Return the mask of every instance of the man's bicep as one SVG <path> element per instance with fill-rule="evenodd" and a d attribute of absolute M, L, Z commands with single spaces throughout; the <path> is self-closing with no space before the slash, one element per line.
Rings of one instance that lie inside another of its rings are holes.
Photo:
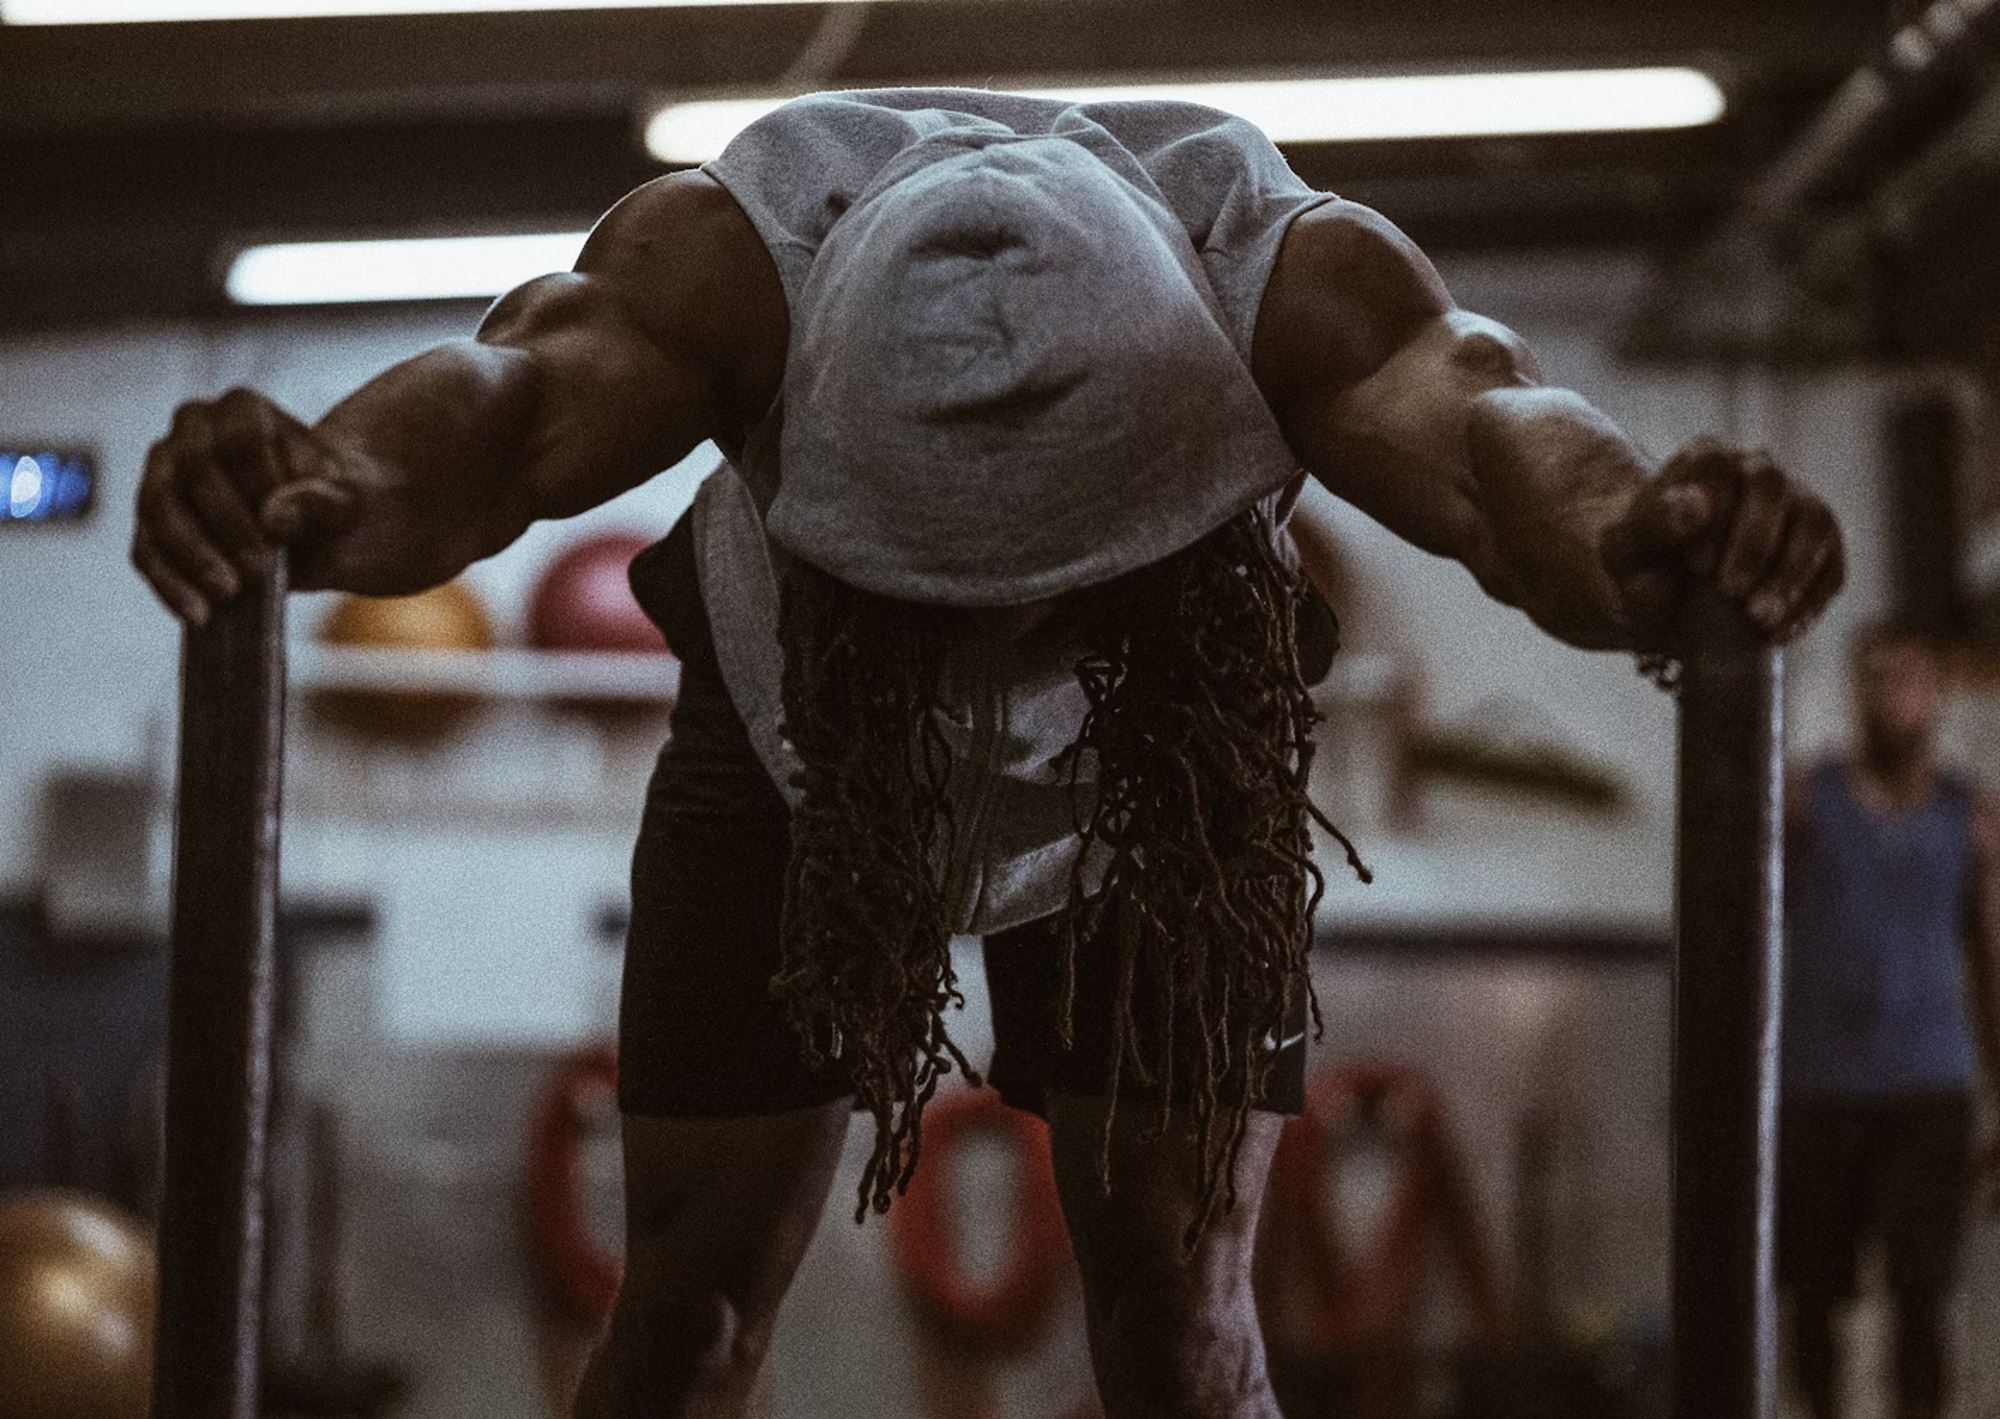
<path fill-rule="evenodd" d="M 533 364 L 536 391 L 527 465 L 521 479 L 537 517 L 567 517 L 618 496 L 685 457 L 714 427 L 713 385 L 695 359 L 664 346 L 635 322 L 617 292 L 596 277 L 559 273 L 526 284 L 498 302 L 478 331 L 481 343 L 522 352 Z"/>

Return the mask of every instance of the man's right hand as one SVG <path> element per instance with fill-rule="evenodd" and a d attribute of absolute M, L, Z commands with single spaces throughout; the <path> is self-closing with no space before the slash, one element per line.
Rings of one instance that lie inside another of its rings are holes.
<path fill-rule="evenodd" d="M 169 435 L 150 449 L 138 495 L 132 562 L 170 611 L 193 624 L 204 624 L 216 606 L 267 573 L 276 547 L 294 546 L 293 582 L 302 587 L 323 585 L 332 570 L 328 554 L 338 534 L 357 521 L 366 474 L 361 461 L 334 448 L 259 393 L 236 388 L 214 400 L 188 402 L 176 412 Z"/>

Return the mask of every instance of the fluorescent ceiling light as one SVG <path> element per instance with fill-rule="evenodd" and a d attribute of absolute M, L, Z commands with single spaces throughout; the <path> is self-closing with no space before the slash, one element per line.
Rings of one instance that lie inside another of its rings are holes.
<path fill-rule="evenodd" d="M 1242 81 L 1024 88 L 1016 92 L 1079 103 L 1137 99 L 1173 99 L 1203 104 L 1237 114 L 1256 124 L 1275 142 L 1340 142 L 1653 130 L 1694 127 L 1716 122 L 1726 110 L 1726 98 L 1712 77 L 1689 67 L 1345 77 L 1335 79 Z M 655 114 L 647 128 L 647 149 L 661 161 L 690 165 L 712 160 L 735 134 L 785 101 L 779 97 L 670 103 Z"/>
<path fill-rule="evenodd" d="M 588 233 L 573 233 L 275 244 L 247 248 L 234 259 L 224 283 L 230 299 L 246 306 L 491 298 L 533 277 L 572 269 Z"/>
<path fill-rule="evenodd" d="M 0 0 L 0 23 L 33 25 L 275 19 L 366 15 L 631 8 L 779 3 L 793 3 L 797 0 Z"/>

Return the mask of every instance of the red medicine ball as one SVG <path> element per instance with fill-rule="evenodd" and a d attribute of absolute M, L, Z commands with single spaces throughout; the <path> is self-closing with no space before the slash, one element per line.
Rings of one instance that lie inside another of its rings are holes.
<path fill-rule="evenodd" d="M 628 569 L 634 557 L 651 543 L 643 534 L 625 532 L 588 537 L 572 545 L 551 563 L 536 585 L 529 608 L 528 639 L 537 648 L 568 651 L 657 652 L 669 650 L 663 634 L 635 601 L 628 580 Z"/>

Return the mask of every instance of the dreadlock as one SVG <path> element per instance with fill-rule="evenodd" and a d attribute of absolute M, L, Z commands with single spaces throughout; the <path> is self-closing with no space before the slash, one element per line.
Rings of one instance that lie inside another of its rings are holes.
<path fill-rule="evenodd" d="M 1311 857 L 1309 818 L 1330 829 L 1306 798 L 1315 713 L 1298 660 L 1297 629 L 1306 580 L 1279 556 L 1269 514 L 1253 508 L 1181 552 L 1091 592 L 1079 621 L 1084 650 L 1075 670 L 1090 706 L 1077 741 L 1065 753 L 1082 841 L 1063 925 L 1066 942 L 1059 1031 L 1071 1043 L 1078 949 L 1115 952 L 1115 1040 L 1098 1182 L 1108 1190 L 1111 1131 L 1127 1072 L 1155 1100 L 1154 1129 L 1165 1132 L 1180 1094 L 1193 1108 L 1197 1202 L 1188 1245 L 1235 1199 L 1234 1172 L 1250 1114 L 1302 992 L 1320 1028 L 1306 965 L 1312 916 L 1325 884 Z M 814 1065 L 839 1056 L 876 1125 L 876 1145 L 861 1182 L 858 1215 L 885 1210 L 915 1171 L 924 1105 L 953 1066 L 978 1079 L 944 1028 L 943 1009 L 963 1003 L 951 965 L 940 880 L 952 846 L 948 748 L 938 731 L 939 691 L 955 613 L 870 595 L 799 562 L 786 572 L 781 616 L 786 730 L 802 764 L 784 928 L 784 963 L 774 985 Z M 1141 1019 L 1139 980 L 1152 1007 Z"/>
<path fill-rule="evenodd" d="M 948 790 L 950 750 L 937 725 L 940 683 L 950 642 L 949 611 L 876 597 L 796 561 L 787 571 L 780 598 L 785 732 L 801 763 L 782 927 L 783 959 L 773 983 L 809 1064 L 820 1069 L 839 1059 L 877 1126 L 875 1146 L 862 1180 L 857 1218 L 885 1210 L 914 1173 L 920 1149 L 922 1108 L 954 1064 L 976 1083 L 979 1077 L 944 1028 L 943 1010 L 964 1003 L 952 966 L 941 879 L 954 837 Z"/>
<path fill-rule="evenodd" d="M 1195 1124 L 1197 1209 L 1187 1240 L 1190 1247 L 1219 1210 L 1236 1204 L 1234 1171 L 1250 1113 L 1302 991 L 1316 1031 L 1323 1026 L 1306 967 L 1311 925 L 1325 882 L 1311 855 L 1310 818 L 1341 840 L 1356 871 L 1367 877 L 1350 842 L 1314 811 L 1306 792 L 1317 718 L 1298 658 L 1298 615 L 1308 591 L 1304 577 L 1276 555 L 1274 528 L 1253 508 L 1181 554 L 1131 574 L 1094 599 L 1082 626 L 1087 650 L 1077 670 L 1090 707 L 1070 758 L 1073 783 L 1084 754 L 1095 758 L 1095 798 L 1080 826 L 1084 846 L 1072 878 L 1061 1012 L 1061 1038 L 1070 1043 L 1078 949 L 1108 949 L 1116 954 L 1115 1035 L 1097 1177 L 1108 1189 L 1111 1137 L 1126 1067 L 1157 1101 L 1153 1132 L 1165 1133 L 1179 1093 L 1190 1097 Z M 1135 986 L 1142 975 L 1150 982 L 1151 1021 L 1135 1011 Z M 1108 858 L 1095 888 L 1084 871 L 1095 846 Z"/>

